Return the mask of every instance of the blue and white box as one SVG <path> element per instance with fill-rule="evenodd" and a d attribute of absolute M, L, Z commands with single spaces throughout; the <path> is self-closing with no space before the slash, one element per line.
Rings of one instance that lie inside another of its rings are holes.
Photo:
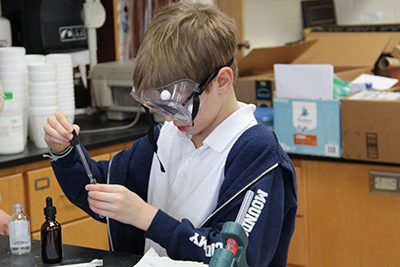
<path fill-rule="evenodd" d="M 289 153 L 321 156 L 334 157 L 341 157 L 341 144 L 340 121 L 340 101 L 336 100 L 302 99 L 280 98 L 274 98 L 274 129 L 276 134 L 283 149 Z"/>

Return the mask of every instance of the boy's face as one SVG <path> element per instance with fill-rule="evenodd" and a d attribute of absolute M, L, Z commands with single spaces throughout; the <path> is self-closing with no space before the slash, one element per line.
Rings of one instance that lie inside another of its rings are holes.
<path fill-rule="evenodd" d="M 194 137 L 198 135 L 202 135 L 206 136 L 217 126 L 216 122 L 221 110 L 222 104 L 222 96 L 218 94 L 218 86 L 215 80 L 210 83 L 206 90 L 200 95 L 200 103 L 199 110 L 192 126 L 192 122 L 184 122 L 177 120 L 173 120 L 170 116 L 165 116 L 166 121 L 173 121 L 174 125 L 181 131 L 191 135 Z"/>

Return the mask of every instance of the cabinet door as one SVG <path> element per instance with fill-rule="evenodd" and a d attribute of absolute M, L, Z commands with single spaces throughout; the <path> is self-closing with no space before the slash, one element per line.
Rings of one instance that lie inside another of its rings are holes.
<path fill-rule="evenodd" d="M 68 245 L 72 245 L 91 248 L 107 250 L 109 249 L 107 231 L 107 225 L 99 222 L 89 217 L 87 217 L 73 222 L 62 224 L 62 240 L 63 244 Z M 32 234 L 32 238 L 36 240 L 40 240 L 40 232 L 36 232 Z"/>
<path fill-rule="evenodd" d="M 301 166 L 297 165 L 295 165 L 296 176 L 297 180 L 297 199 L 298 205 L 297 212 L 297 216 L 305 216 L 306 212 L 306 194 L 305 189 L 306 191 L 305 181 L 302 174 L 302 170 Z"/>
<path fill-rule="evenodd" d="M 10 214 L 11 214 L 13 210 L 12 208 L 13 204 L 18 203 L 22 204 L 26 207 L 25 199 L 25 195 L 23 182 L 23 178 L 22 174 L 16 174 L 11 176 L 1 177 L 0 180 L 0 209 L 1 209 Z"/>
<path fill-rule="evenodd" d="M 307 181 L 307 218 L 309 233 L 309 244 L 310 252 L 309 256 L 310 266 L 337 267 L 335 266 L 348 267 L 358 266 L 369 267 L 381 266 L 390 267 L 399 267 L 400 235 L 400 196 L 396 194 L 389 194 L 370 192 L 369 171 L 393 172 L 400 173 L 400 167 L 368 164 L 319 161 L 302 161 L 303 173 Z"/>
<path fill-rule="evenodd" d="M 47 196 L 51 196 L 53 199 L 53 203 L 57 210 L 57 221 L 61 223 L 72 221 L 87 216 L 87 214 L 69 201 L 60 187 L 51 167 L 27 172 L 29 202 L 29 213 L 31 221 L 31 227 L 32 231 L 37 231 L 44 220 L 43 209 L 45 205 L 45 200 Z M 93 157 L 94 160 L 108 160 L 111 156 L 107 153 L 99 155 Z"/>
<path fill-rule="evenodd" d="M 307 227 L 306 223 L 305 218 L 297 217 L 296 222 L 295 230 L 290 244 L 287 262 L 289 266 L 293 265 L 294 266 L 308 266 L 308 262 L 307 231 Z"/>
<path fill-rule="evenodd" d="M 29 202 L 29 214 L 31 221 L 31 231 L 38 231 L 44 220 L 43 208 L 45 207 L 45 200 L 47 196 L 52 197 L 54 206 L 57 208 L 57 221 L 63 223 L 87 216 L 88 215 L 70 202 L 62 191 L 55 176 L 51 167 L 48 167 L 28 172 L 27 174 Z"/>

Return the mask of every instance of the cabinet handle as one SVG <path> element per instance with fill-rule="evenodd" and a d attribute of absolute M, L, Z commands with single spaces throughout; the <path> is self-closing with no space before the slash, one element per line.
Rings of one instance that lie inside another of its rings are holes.
<path fill-rule="evenodd" d="M 0 192 L 0 204 L 2 201 L 2 194 Z"/>
<path fill-rule="evenodd" d="M 35 191 L 42 190 L 50 187 L 50 177 L 41 177 L 43 178 L 39 178 L 34 181 L 34 185 Z"/>

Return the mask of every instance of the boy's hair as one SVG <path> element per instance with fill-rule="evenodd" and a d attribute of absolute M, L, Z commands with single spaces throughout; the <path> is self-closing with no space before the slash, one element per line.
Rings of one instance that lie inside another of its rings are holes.
<path fill-rule="evenodd" d="M 143 41 L 136 57 L 133 78 L 134 87 L 137 92 L 146 89 L 159 87 L 181 79 L 187 78 L 199 82 L 216 69 L 225 65 L 233 58 L 236 46 L 236 26 L 233 20 L 213 6 L 196 3 L 195 4 L 181 2 L 169 6 L 163 9 L 154 17 L 150 26 L 144 37 Z M 231 66 L 237 77 L 237 67 L 235 61 Z"/>

